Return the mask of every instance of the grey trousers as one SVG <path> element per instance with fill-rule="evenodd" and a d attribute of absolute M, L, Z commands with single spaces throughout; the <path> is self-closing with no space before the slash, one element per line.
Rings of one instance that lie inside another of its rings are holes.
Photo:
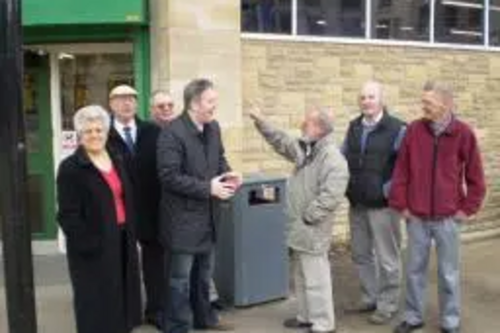
<path fill-rule="evenodd" d="M 437 252 L 438 276 L 438 286 L 441 327 L 448 329 L 457 328 L 460 324 L 460 282 L 459 265 L 460 257 L 459 244 L 460 225 L 455 219 L 450 218 L 434 221 L 423 221 L 413 216 L 407 222 L 408 244 L 408 259 L 407 264 L 405 314 L 404 320 L 412 324 L 422 323 L 424 313 L 428 265 L 431 246 L 434 240 Z"/>
<path fill-rule="evenodd" d="M 301 322 L 311 323 L 313 330 L 321 332 L 329 332 L 335 330 L 335 324 L 334 304 L 332 286 L 331 267 L 327 252 L 315 255 L 297 251 L 293 251 L 294 259 L 294 278 L 299 309 L 297 319 Z"/>
<path fill-rule="evenodd" d="M 398 309 L 401 286 L 401 237 L 400 214 L 388 208 L 374 209 L 350 207 L 350 220 L 352 259 L 357 268 L 362 290 L 362 303 L 369 305 L 376 305 L 378 311 L 389 313 L 395 313 Z"/>

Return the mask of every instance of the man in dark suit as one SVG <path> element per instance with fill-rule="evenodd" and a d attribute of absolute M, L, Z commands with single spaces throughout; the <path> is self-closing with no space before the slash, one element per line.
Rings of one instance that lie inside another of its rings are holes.
<path fill-rule="evenodd" d="M 164 127 L 169 124 L 172 120 L 176 118 L 178 114 L 175 112 L 174 107 L 175 105 L 172 97 L 167 91 L 159 89 L 153 92 L 151 96 L 151 117 L 153 121 L 161 127 Z M 224 305 L 219 298 L 219 296 L 213 279 L 211 283 L 210 294 L 210 299 L 212 306 L 216 309 L 221 311 L 224 310 Z M 168 265 L 166 265 L 167 271 L 168 269 Z"/>
<path fill-rule="evenodd" d="M 160 328 L 163 320 L 164 288 L 164 249 L 159 239 L 158 224 L 158 211 L 160 196 L 160 187 L 156 171 L 156 142 L 161 128 L 155 123 L 142 121 L 136 116 L 137 104 L 137 92 L 132 87 L 121 85 L 114 88 L 110 94 L 110 105 L 113 116 L 108 145 L 123 156 L 128 174 L 132 182 L 136 217 L 136 231 L 141 250 L 141 264 L 143 281 L 146 293 L 146 306 L 144 314 L 145 323 Z"/>
<path fill-rule="evenodd" d="M 224 331 L 232 330 L 231 326 L 221 322 L 214 308 L 210 305 L 209 294 L 210 282 L 212 274 L 214 242 L 216 238 L 213 206 L 214 200 L 226 200 L 232 196 L 241 183 L 241 175 L 231 172 L 225 157 L 220 128 L 214 116 L 217 105 L 217 94 L 212 83 L 205 79 L 198 79 L 189 83 L 184 90 L 184 112 L 161 132 L 158 142 L 157 153 L 158 173 L 162 188 L 161 196 L 160 223 L 161 238 L 169 253 L 170 273 L 166 296 L 166 313 L 163 333 L 187 333 L 192 326 L 197 329 L 206 329 Z"/>

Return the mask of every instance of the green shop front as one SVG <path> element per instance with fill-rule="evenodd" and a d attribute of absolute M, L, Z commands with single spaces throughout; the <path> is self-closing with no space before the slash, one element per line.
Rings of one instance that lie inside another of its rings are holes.
<path fill-rule="evenodd" d="M 48 1 L 32 0 L 22 0 L 24 44 L 24 108 L 28 149 L 28 216 L 34 239 L 50 239 L 56 237 L 55 176 L 59 162 L 74 148 L 75 140 L 72 118 L 76 109 L 88 104 L 99 104 L 106 107 L 109 90 L 115 85 L 123 83 L 134 85 L 140 94 L 140 113 L 145 116 L 149 91 L 149 31 L 146 1 L 140 0 L 52 0 Z"/>

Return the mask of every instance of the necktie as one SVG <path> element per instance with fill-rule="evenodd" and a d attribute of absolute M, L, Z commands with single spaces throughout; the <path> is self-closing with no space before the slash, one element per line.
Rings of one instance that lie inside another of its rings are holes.
<path fill-rule="evenodd" d="M 125 142 L 131 153 L 132 152 L 133 154 L 134 150 L 134 141 L 131 134 L 131 128 L 128 126 L 126 126 L 122 129 L 124 130 Z"/>

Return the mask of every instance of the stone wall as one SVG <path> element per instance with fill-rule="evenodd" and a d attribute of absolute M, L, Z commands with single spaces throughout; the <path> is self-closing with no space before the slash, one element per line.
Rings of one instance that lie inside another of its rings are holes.
<path fill-rule="evenodd" d="M 217 116 L 225 133 L 224 139 L 227 143 L 227 152 L 230 160 L 235 169 L 240 169 L 242 123 L 241 100 L 241 72 L 240 1 L 234 0 L 188 1 L 184 0 L 150 0 L 151 26 L 151 77 L 153 89 L 166 89 L 170 90 L 176 102 L 177 108 L 180 113 L 182 106 L 182 95 L 185 85 L 194 78 L 204 77 L 212 80 L 216 85 L 219 92 L 219 108 Z"/>
<path fill-rule="evenodd" d="M 360 86 L 368 79 L 381 80 L 385 85 L 387 104 L 394 114 L 408 121 L 420 116 L 420 94 L 423 83 L 429 79 L 438 79 L 450 82 L 456 90 L 458 114 L 475 128 L 482 149 L 488 184 L 488 194 L 485 207 L 468 229 L 487 229 L 500 227 L 500 95 L 500 53 L 492 52 L 394 46 L 362 45 L 293 41 L 270 41 L 242 39 L 242 76 L 243 104 L 246 108 L 252 103 L 260 104 L 269 119 L 279 126 L 297 133 L 298 126 L 305 110 L 312 106 L 332 107 L 336 116 L 336 131 L 339 141 L 343 139 L 349 120 L 358 114 L 357 99 Z M 251 172 L 258 170 L 270 173 L 287 173 L 290 166 L 268 148 L 253 128 L 249 120 L 245 119 L 242 162 L 244 171 Z M 348 235 L 344 223 L 338 223 L 336 233 L 341 236 Z M 344 209 L 340 219 L 345 223 L 346 215 Z"/>

